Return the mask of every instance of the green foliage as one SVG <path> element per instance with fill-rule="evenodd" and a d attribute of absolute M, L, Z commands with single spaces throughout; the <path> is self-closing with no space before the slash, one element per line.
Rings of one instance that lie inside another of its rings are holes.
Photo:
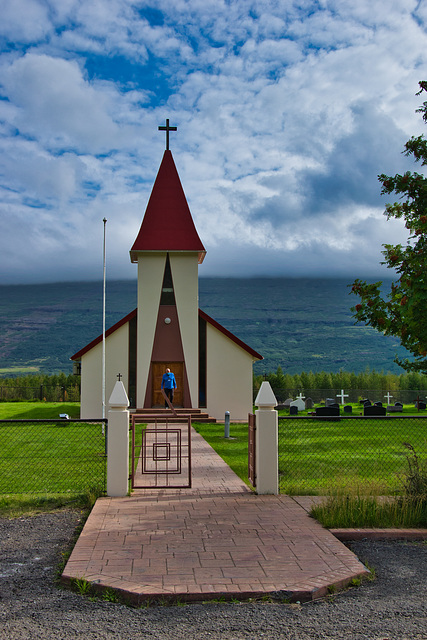
<path fill-rule="evenodd" d="M 72 587 L 75 591 L 81 595 L 87 595 L 91 592 L 92 586 L 90 582 L 88 581 L 83 577 L 79 578 L 76 578 L 72 580 Z"/>
<path fill-rule="evenodd" d="M 68 402 L 66 401 L 78 402 L 80 398 L 80 376 L 62 373 L 51 375 L 40 373 L 36 374 L 13 377 L 0 377 L 0 401 L 33 401 Z"/>
<path fill-rule="evenodd" d="M 284 374 L 280 366 L 276 372 L 263 375 L 254 375 L 254 390 L 257 391 L 264 379 L 270 382 L 274 393 L 280 396 L 281 390 L 293 390 L 297 391 L 338 389 L 353 390 L 387 391 L 410 390 L 427 390 L 427 376 L 419 372 L 413 372 L 401 374 L 384 373 L 384 371 L 379 372 L 368 367 L 362 373 L 348 372 L 341 370 L 335 373 L 331 373 L 323 371 L 317 372 L 303 372 L 298 375 Z"/>
<path fill-rule="evenodd" d="M 386 296 L 381 295 L 381 282 L 369 284 L 356 278 L 352 286 L 352 292 L 360 297 L 360 303 L 351 308 L 356 320 L 372 327 L 385 335 L 396 336 L 403 347 L 412 354 L 413 359 L 396 357 L 395 362 L 408 371 L 427 372 L 427 325 L 425 321 L 427 310 L 427 177 L 418 173 L 409 171 L 402 175 L 388 176 L 384 174 L 378 176 L 382 186 L 381 194 L 397 193 L 401 201 L 386 205 L 385 215 L 389 218 L 403 219 L 409 235 L 406 245 L 395 245 L 385 244 L 383 252 L 385 259 L 382 263 L 396 272 L 398 279 L 392 283 L 390 293 Z M 427 166 L 427 140 L 422 136 L 410 138 L 405 147 L 404 155 L 411 156 L 423 166 Z M 417 111 L 422 113 L 423 119 L 427 124 L 427 100 Z M 427 90 L 427 82 L 419 82 L 420 90 L 417 95 Z"/>

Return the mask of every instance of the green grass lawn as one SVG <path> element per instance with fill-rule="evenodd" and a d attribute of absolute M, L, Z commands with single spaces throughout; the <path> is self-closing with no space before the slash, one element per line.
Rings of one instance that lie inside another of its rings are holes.
<path fill-rule="evenodd" d="M 0 402 L 0 420 L 11 419 L 57 419 L 61 413 L 67 414 L 72 418 L 80 418 L 80 403 L 76 402 L 55 403 L 45 402 Z"/>
<path fill-rule="evenodd" d="M 287 420 L 279 421 L 279 475 L 281 492 L 296 495 L 323 495 L 341 491 L 356 490 L 364 494 L 389 495 L 402 493 L 402 483 L 407 467 L 407 450 L 403 443 L 411 443 L 422 457 L 427 458 L 427 418 L 419 419 L 369 419 L 363 420 L 343 419 L 339 421 L 297 420 Z"/>
<path fill-rule="evenodd" d="M 394 495 L 402 492 L 402 485 L 407 467 L 407 450 L 403 443 L 408 442 L 413 445 L 422 458 L 427 459 L 427 416 L 425 419 L 407 420 L 392 419 L 388 420 L 351 420 L 329 421 L 292 419 L 279 421 L 279 480 L 281 492 L 293 495 L 325 495 L 340 492 L 360 492 L 366 495 Z M 248 457 L 248 428 L 246 424 L 232 424 L 230 433 L 235 439 L 224 439 L 224 426 L 219 424 L 194 424 L 195 429 L 200 433 L 242 480 L 247 483 Z"/>
<path fill-rule="evenodd" d="M 248 424 L 230 424 L 230 439 L 224 438 L 224 424 L 213 423 L 192 423 L 195 429 L 215 450 L 221 457 L 245 483 L 249 484 L 248 477 Z"/>

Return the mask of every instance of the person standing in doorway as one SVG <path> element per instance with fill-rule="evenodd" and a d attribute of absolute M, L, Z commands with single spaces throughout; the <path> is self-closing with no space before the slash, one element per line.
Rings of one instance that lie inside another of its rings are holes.
<path fill-rule="evenodd" d="M 173 403 L 174 389 L 178 388 L 177 387 L 176 380 L 173 372 L 167 367 L 166 370 L 162 378 L 161 389 L 164 389 L 166 394 L 169 399 L 171 403 Z M 169 407 L 165 401 L 165 408 Z"/>

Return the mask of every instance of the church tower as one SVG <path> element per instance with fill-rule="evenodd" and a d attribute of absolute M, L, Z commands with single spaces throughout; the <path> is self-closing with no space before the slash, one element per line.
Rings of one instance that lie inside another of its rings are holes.
<path fill-rule="evenodd" d="M 163 405 L 164 401 L 160 392 L 161 378 L 167 366 L 175 373 L 178 387 L 174 399 L 175 406 L 199 407 L 198 266 L 203 260 L 206 252 L 195 227 L 171 152 L 167 147 L 161 163 L 138 235 L 130 251 L 131 261 L 138 264 L 138 304 L 136 350 L 136 406 L 140 408 Z"/>
<path fill-rule="evenodd" d="M 164 408 L 164 399 L 161 393 L 161 379 L 167 367 L 175 373 L 177 384 L 173 402 L 174 406 L 189 409 L 205 409 L 210 416 L 223 420 L 225 411 L 230 411 L 234 419 L 244 420 L 252 409 L 252 364 L 263 357 L 222 326 L 198 307 L 198 265 L 203 262 L 206 252 L 196 230 L 169 146 L 169 132 L 175 130 L 166 119 L 166 127 L 158 127 L 166 132 L 166 149 L 146 209 L 139 232 L 130 251 L 131 261 L 137 264 L 138 285 L 137 292 L 137 307 L 106 331 L 105 357 L 106 397 L 109 397 L 120 373 L 133 409 Z M 102 414 L 102 356 L 103 336 L 102 333 L 70 358 L 81 372 L 81 418 L 96 418 Z"/>

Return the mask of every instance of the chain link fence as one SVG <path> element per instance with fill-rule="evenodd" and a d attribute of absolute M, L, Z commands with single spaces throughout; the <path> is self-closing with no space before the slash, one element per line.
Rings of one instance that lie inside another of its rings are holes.
<path fill-rule="evenodd" d="M 0 384 L 0 401 L 6 402 L 23 401 L 35 401 L 37 400 L 49 402 L 80 402 L 80 389 L 79 385 L 74 385 L 70 387 L 60 386 L 49 386 L 45 385 L 33 386 L 12 386 Z"/>
<path fill-rule="evenodd" d="M 58 493 L 81 494 L 92 490 L 99 494 L 106 492 L 106 464 L 107 420 L 0 420 L 0 494 L 47 494 Z"/>
<path fill-rule="evenodd" d="M 357 403 L 363 398 L 369 399 L 373 402 L 381 401 L 385 404 L 393 404 L 398 401 L 404 404 L 414 404 L 418 397 L 422 402 L 427 402 L 427 391 L 422 389 L 398 390 L 383 390 L 361 389 L 343 389 L 346 395 L 345 400 L 346 403 Z M 290 398 L 294 399 L 302 393 L 303 397 L 312 399 L 315 404 L 323 402 L 328 398 L 334 399 L 335 401 L 340 403 L 341 389 L 330 388 L 322 389 L 277 388 L 273 385 L 271 386 L 279 405 Z M 260 388 L 254 388 L 253 393 L 254 401 Z"/>
<path fill-rule="evenodd" d="M 353 416 L 332 418 L 279 416 L 279 484 L 281 493 L 297 495 L 324 495 L 339 491 L 346 491 L 382 495 L 402 493 L 404 476 L 408 471 L 408 458 L 414 458 L 406 443 L 414 447 L 419 462 L 427 475 L 427 416 L 395 417 L 371 417 Z"/>

